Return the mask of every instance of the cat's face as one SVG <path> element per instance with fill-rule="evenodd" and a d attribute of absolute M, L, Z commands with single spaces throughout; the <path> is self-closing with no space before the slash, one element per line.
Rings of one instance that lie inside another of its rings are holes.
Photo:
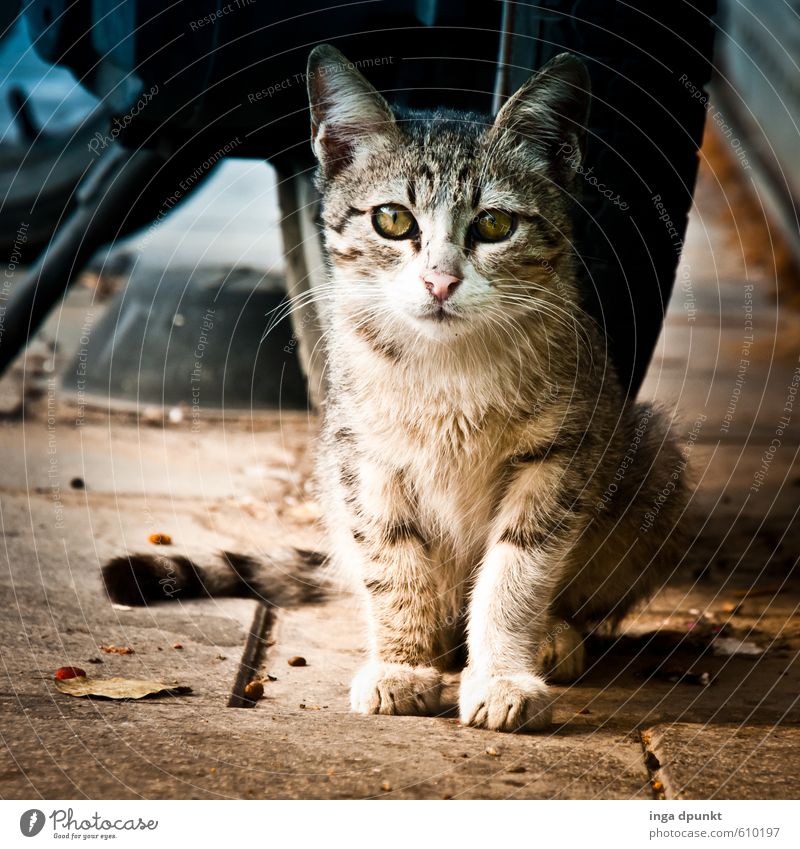
<path fill-rule="evenodd" d="M 319 184 L 323 191 L 327 246 L 334 270 L 331 297 L 374 332 L 402 335 L 410 327 L 426 338 L 444 340 L 481 328 L 494 329 L 544 305 L 555 296 L 562 301 L 573 292 L 557 275 L 558 258 L 570 247 L 569 206 L 575 158 L 558 153 L 559 146 L 577 151 L 588 104 L 588 79 L 582 64 L 571 58 L 560 59 L 531 79 L 504 107 L 493 122 L 480 116 L 452 114 L 395 115 L 377 92 L 331 47 L 322 47 L 313 52 L 309 67 L 313 145 L 320 165 Z"/>

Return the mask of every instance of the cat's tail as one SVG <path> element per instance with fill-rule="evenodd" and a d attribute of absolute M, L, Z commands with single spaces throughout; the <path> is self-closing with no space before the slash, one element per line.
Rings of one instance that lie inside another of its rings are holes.
<path fill-rule="evenodd" d="M 158 601 L 203 597 L 231 596 L 257 598 L 268 603 L 282 606 L 319 601 L 325 596 L 327 583 L 323 568 L 326 558 L 318 552 L 286 547 L 272 550 L 266 555 L 252 555 L 223 551 L 214 556 L 192 559 L 186 556 L 142 553 L 114 557 L 102 567 L 102 576 L 109 597 L 115 602 L 128 605 L 143 605 Z"/>

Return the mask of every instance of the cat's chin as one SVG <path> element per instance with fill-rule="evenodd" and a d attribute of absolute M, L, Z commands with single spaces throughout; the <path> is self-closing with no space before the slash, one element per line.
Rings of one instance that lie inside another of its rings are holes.
<path fill-rule="evenodd" d="M 463 317 L 452 312 L 446 311 L 432 311 L 414 314 L 412 319 L 415 326 L 423 330 L 426 335 L 435 339 L 445 339 L 466 329 L 467 323 Z"/>

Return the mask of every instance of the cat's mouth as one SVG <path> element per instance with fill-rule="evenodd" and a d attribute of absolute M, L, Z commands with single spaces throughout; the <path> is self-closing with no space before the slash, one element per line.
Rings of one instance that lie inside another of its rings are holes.
<path fill-rule="evenodd" d="M 440 323 L 454 321 L 458 321 L 462 319 L 461 315 L 448 308 L 443 305 L 437 305 L 426 310 L 420 313 L 418 317 L 422 320 Z"/>

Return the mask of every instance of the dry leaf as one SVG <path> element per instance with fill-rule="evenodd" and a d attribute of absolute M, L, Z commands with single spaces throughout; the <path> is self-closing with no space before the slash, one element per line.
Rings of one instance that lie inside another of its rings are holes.
<path fill-rule="evenodd" d="M 140 699 L 148 696 L 163 695 L 176 695 L 192 692 L 190 687 L 177 684 L 177 682 L 169 683 L 147 679 L 130 679 L 118 677 L 110 678 L 77 677 L 66 680 L 56 680 L 55 684 L 59 691 L 76 697 L 91 696 L 113 699 Z"/>

